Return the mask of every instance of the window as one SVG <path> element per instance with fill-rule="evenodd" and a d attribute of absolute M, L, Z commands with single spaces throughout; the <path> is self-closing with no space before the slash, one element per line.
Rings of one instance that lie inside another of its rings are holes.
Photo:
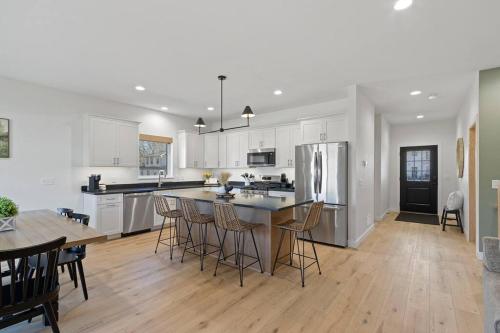
<path fill-rule="evenodd" d="M 414 150 L 407 152 L 406 158 L 407 164 L 406 170 L 407 176 L 407 181 L 430 181 L 430 150 L 422 150 L 420 151 Z"/>
<path fill-rule="evenodd" d="M 163 137 L 141 134 L 139 144 L 139 177 L 158 177 L 160 170 L 164 171 L 166 176 L 172 176 L 172 148 L 171 150 L 172 139 L 167 137 Z"/>

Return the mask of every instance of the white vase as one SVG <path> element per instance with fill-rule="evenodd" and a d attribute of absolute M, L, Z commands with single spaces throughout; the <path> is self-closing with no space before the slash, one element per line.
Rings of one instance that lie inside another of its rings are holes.
<path fill-rule="evenodd" d="M 12 217 L 8 217 L 0 218 L 0 232 L 6 231 L 15 230 L 16 218 L 16 216 L 10 216 Z"/>

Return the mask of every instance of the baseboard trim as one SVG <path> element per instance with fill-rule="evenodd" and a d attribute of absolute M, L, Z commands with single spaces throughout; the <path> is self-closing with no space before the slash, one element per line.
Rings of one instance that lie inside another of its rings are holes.
<path fill-rule="evenodd" d="M 479 260 L 483 261 L 484 257 L 484 253 L 477 250 L 476 252 L 476 256 Z"/>
<path fill-rule="evenodd" d="M 354 241 L 348 241 L 348 247 L 354 248 L 358 248 L 359 246 L 364 240 L 373 230 L 375 226 L 374 224 L 371 224 L 363 234 Z"/>
<path fill-rule="evenodd" d="M 375 221 L 378 222 L 382 221 L 389 212 L 391 212 L 390 208 L 389 210 L 388 208 L 381 216 L 377 217 L 376 217 Z"/>

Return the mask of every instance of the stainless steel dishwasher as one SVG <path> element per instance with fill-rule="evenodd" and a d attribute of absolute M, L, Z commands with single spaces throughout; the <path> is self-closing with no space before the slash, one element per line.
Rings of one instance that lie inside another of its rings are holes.
<path fill-rule="evenodd" d="M 152 192 L 146 193 L 133 193 L 124 195 L 123 230 L 123 234 L 130 234 L 143 231 L 148 231 L 153 227 L 154 219 L 154 202 Z"/>

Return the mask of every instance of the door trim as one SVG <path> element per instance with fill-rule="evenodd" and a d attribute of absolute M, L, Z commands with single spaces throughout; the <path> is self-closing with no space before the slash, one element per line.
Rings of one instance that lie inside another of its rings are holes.
<path fill-rule="evenodd" d="M 477 159 L 477 127 L 475 122 L 468 130 L 468 171 L 467 173 L 468 181 L 468 241 L 471 242 L 476 243 L 476 225 L 477 195 L 477 181 L 476 177 Z"/>

